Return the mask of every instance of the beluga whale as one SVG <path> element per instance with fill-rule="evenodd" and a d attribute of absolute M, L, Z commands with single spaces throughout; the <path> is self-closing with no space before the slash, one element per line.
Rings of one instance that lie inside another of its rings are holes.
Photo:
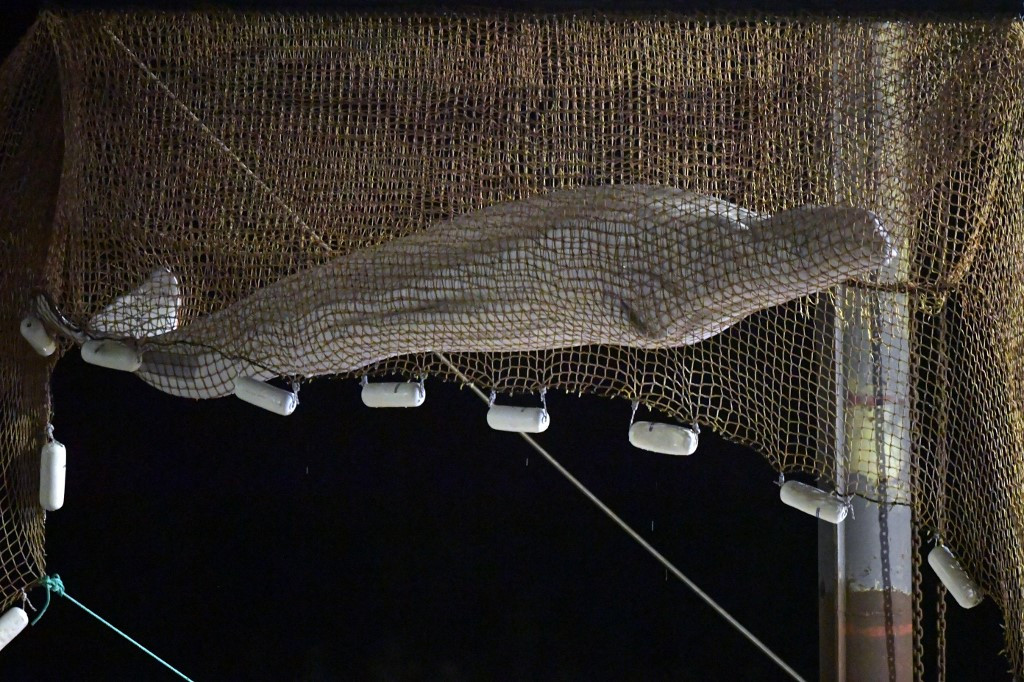
<path fill-rule="evenodd" d="M 50 328 L 79 342 L 109 338 L 131 346 L 142 356 L 135 373 L 148 384 L 173 395 L 200 399 L 231 395 L 237 379 L 349 373 L 389 358 L 416 353 L 539 351 L 597 344 L 662 349 L 693 344 L 714 336 L 752 314 L 869 274 L 895 257 L 894 242 L 876 214 L 866 209 L 842 206 L 801 206 L 766 215 L 718 198 L 660 185 L 614 185 L 553 190 L 524 199 L 507 201 L 432 224 L 422 231 L 348 254 L 277 281 L 220 310 L 182 323 L 182 286 L 177 275 L 164 267 L 81 326 L 68 321 L 47 296 L 37 297 L 37 314 Z"/>

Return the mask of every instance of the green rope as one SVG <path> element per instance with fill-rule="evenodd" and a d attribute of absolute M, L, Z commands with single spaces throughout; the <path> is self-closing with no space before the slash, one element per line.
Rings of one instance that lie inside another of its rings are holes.
<path fill-rule="evenodd" d="M 32 621 L 32 626 L 36 625 L 48 609 L 50 602 L 51 592 L 67 599 L 87 613 L 127 640 L 139 649 L 150 656 L 187 682 L 193 682 L 192 680 L 151 651 L 72 597 L 66 594 L 64 586 L 58 575 L 44 576 L 38 580 L 37 584 L 46 589 L 46 601 L 39 613 Z"/>

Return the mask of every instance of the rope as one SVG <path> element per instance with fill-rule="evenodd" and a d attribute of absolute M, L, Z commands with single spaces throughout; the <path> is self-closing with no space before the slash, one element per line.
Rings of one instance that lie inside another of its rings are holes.
<path fill-rule="evenodd" d="M 790 676 L 800 682 L 807 682 L 800 675 L 767 646 L 700 588 L 597 497 L 528 434 L 518 433 L 522 438 L 598 508 L 685 585 Z M 434 354 L 485 403 L 490 403 L 488 397 L 459 370 L 444 354 L 435 351 Z"/>
<path fill-rule="evenodd" d="M 193 110 L 152 71 L 108 26 L 103 26 L 103 30 L 119 48 L 123 50 L 164 95 L 210 138 L 214 145 L 237 164 L 252 181 L 269 196 L 272 202 L 287 213 L 303 230 L 319 248 L 329 253 L 333 250 L 316 231 L 309 226 L 286 201 L 244 162 L 242 158 L 236 153 L 208 126 L 195 114 Z"/>
<path fill-rule="evenodd" d="M 93 617 L 151 657 L 182 679 L 188 682 L 193 682 L 191 679 L 165 661 L 121 630 L 66 593 L 63 583 L 58 575 L 44 576 L 38 580 L 38 585 L 46 589 L 46 602 L 31 623 L 35 626 L 46 612 L 50 604 L 51 593 L 67 599 Z"/>

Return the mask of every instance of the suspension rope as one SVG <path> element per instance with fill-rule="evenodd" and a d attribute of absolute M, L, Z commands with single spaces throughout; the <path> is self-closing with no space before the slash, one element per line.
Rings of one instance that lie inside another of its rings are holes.
<path fill-rule="evenodd" d="M 806 682 L 799 674 L 720 605 L 699 587 L 596 496 L 566 469 L 544 448 L 528 434 L 521 432 L 517 434 L 522 438 L 598 508 L 685 585 L 783 670 L 795 680 Z M 460 370 L 443 354 L 435 351 L 434 355 L 439 359 L 484 402 L 490 404 L 489 398 Z"/>
<path fill-rule="evenodd" d="M 303 220 L 291 205 L 279 196 L 278 192 L 270 186 L 198 116 L 169 86 L 106 25 L 101 28 L 121 50 L 123 50 L 164 95 L 207 135 L 216 147 L 233 161 L 271 200 L 278 207 L 297 223 L 317 247 L 330 254 L 334 251 L 321 236 Z"/>
<path fill-rule="evenodd" d="M 58 575 L 49 576 L 45 575 L 38 580 L 38 585 L 46 589 L 46 602 L 31 623 L 35 626 L 46 612 L 50 604 L 51 593 L 67 599 L 93 617 L 151 657 L 182 679 L 188 682 L 193 682 L 191 679 L 162 659 L 154 653 L 118 628 L 66 593 L 63 583 Z"/>

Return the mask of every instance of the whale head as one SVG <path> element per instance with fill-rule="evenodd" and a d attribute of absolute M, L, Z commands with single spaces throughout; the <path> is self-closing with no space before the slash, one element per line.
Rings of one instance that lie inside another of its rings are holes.
<path fill-rule="evenodd" d="M 864 277 L 894 260 L 897 256 L 893 239 L 876 214 L 866 209 L 836 206 L 806 206 L 777 213 L 751 226 L 751 238 L 755 247 L 748 252 L 748 265 L 753 290 L 767 296 L 764 308 L 829 288 L 851 278 Z"/>

